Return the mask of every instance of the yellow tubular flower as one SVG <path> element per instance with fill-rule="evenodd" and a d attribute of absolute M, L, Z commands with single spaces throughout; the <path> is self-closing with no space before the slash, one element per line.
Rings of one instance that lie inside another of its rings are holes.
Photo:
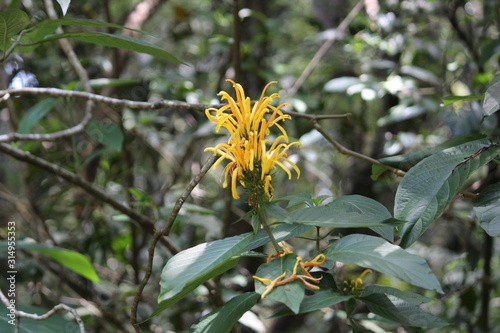
<path fill-rule="evenodd" d="M 259 100 L 252 107 L 250 98 L 246 97 L 242 86 L 231 80 L 226 80 L 231 82 L 236 93 L 236 101 L 228 93 L 223 91 L 219 93 L 222 101 L 227 100 L 228 104 L 220 108 L 208 108 L 205 112 L 209 120 L 217 124 L 216 133 L 222 128 L 227 130 L 230 135 L 228 142 L 219 144 L 205 149 L 221 156 L 214 165 L 214 169 L 225 159 L 231 160 L 223 170 L 223 187 L 228 187 L 230 179 L 232 194 L 235 199 L 239 198 L 236 187 L 238 182 L 249 192 L 253 194 L 254 200 L 250 200 L 250 205 L 255 205 L 272 199 L 272 173 L 278 166 L 286 172 L 290 180 L 292 178 L 292 174 L 284 162 L 291 166 L 300 178 L 300 169 L 288 159 L 287 154 L 290 147 L 295 144 L 301 146 L 299 142 L 288 143 L 289 139 L 285 129 L 278 123 L 291 118 L 280 110 L 285 104 L 276 107 L 269 104 L 280 95 L 276 94 L 265 96 L 266 89 L 276 81 L 267 84 L 263 90 Z M 270 137 L 272 127 L 278 128 L 279 135 L 271 142 Z"/>

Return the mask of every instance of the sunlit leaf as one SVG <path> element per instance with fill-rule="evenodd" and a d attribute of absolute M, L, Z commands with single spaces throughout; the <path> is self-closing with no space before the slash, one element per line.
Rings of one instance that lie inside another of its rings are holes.
<path fill-rule="evenodd" d="M 483 104 L 483 112 L 485 116 L 489 116 L 496 112 L 500 109 L 500 80 L 498 80 L 489 87 L 486 92 Z"/>
<path fill-rule="evenodd" d="M 486 96 L 483 94 L 472 94 L 474 95 L 458 96 L 447 96 L 442 98 L 443 106 L 446 106 L 452 104 L 456 102 L 469 101 L 475 101 L 482 100 Z"/>
<path fill-rule="evenodd" d="M 86 257 L 80 253 L 62 248 L 50 246 L 45 244 L 20 241 L 16 242 L 16 248 L 39 253 L 46 255 L 50 257 L 64 266 L 70 269 L 84 277 L 94 282 L 98 282 L 99 279 L 92 265 Z M 7 241 L 0 241 L 0 248 L 5 254 L 7 247 Z"/>
<path fill-rule="evenodd" d="M 381 238 L 365 235 L 357 234 L 353 234 L 344 237 L 334 243 L 325 253 L 328 259 L 342 262 L 346 264 L 352 264 L 375 270 L 398 278 L 413 285 L 440 292 L 443 292 L 439 282 L 424 259 L 419 256 L 410 253 L 396 245 L 391 244 Z"/>
<path fill-rule="evenodd" d="M 252 292 L 248 292 L 241 295 L 236 296 L 223 305 L 223 306 L 203 317 L 198 324 L 191 326 L 191 333 L 223 333 L 230 332 L 232 328 L 244 313 L 252 308 L 257 302 L 260 296 L 258 293 Z"/>
<path fill-rule="evenodd" d="M 472 173 L 494 158 L 500 150 L 497 146 L 486 140 L 475 140 L 437 153 L 426 158 L 410 169 L 402 180 L 396 194 L 394 212 L 396 219 L 406 221 L 402 226 L 400 233 L 402 239 L 400 245 L 405 248 L 409 246 L 419 238 L 436 218 L 440 215 Z"/>
<path fill-rule="evenodd" d="M 500 236 L 500 182 L 487 187 L 483 190 L 480 193 L 473 203 L 473 208 L 474 212 L 478 218 L 481 226 L 490 236 L 495 237 Z"/>
<path fill-rule="evenodd" d="M 158 298 L 159 306 L 155 311 L 153 316 L 157 314 L 184 297 L 202 283 L 224 272 L 233 267 L 239 261 L 239 256 L 244 250 L 252 238 L 249 234 L 244 234 L 198 245 L 180 252 L 170 259 L 164 267 L 161 276 L 161 290 Z"/>

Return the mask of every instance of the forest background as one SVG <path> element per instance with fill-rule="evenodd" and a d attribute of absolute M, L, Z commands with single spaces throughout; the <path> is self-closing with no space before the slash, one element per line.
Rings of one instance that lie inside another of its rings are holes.
<path fill-rule="evenodd" d="M 99 332 L 211 332 L 209 327 L 192 326 L 236 296 L 254 291 L 253 276 L 273 249 L 269 244 L 242 258 L 223 275 L 193 277 L 197 285 L 150 318 L 157 307 L 166 263 L 177 253 L 208 242 L 253 232 L 245 196 L 235 201 L 230 190 L 221 186 L 221 168 L 208 170 L 211 154 L 203 150 L 225 140 L 205 114 L 206 107 L 220 105 L 219 90 L 233 92 L 226 79 L 236 80 L 255 101 L 269 81 L 278 81 L 268 89 L 279 96 L 292 118 L 283 124 L 292 141 L 299 141 L 303 146 L 291 148 L 287 158 L 301 169 L 300 179 L 288 180 L 282 169 L 273 174 L 275 199 L 307 192 L 301 203 L 321 206 L 348 195 L 358 195 L 375 200 L 392 213 L 398 205 L 397 192 L 404 175 L 418 163 L 441 152 L 473 142 L 447 177 L 470 171 L 425 229 L 409 241 L 400 232 L 392 242 L 425 259 L 441 286 L 431 291 L 358 262 L 331 263 L 337 285 L 356 280 L 366 267 L 375 271 L 363 277 L 363 285 L 381 285 L 430 298 L 422 308 L 437 319 L 428 319 L 424 328 L 397 308 L 392 315 L 362 303 L 340 302 L 291 316 L 269 318 L 285 306 L 266 298 L 239 315 L 229 315 L 233 332 L 492 332 L 500 327 L 499 257 L 498 186 L 489 188 L 487 204 L 477 202 L 477 194 L 500 180 L 496 158 L 499 132 L 496 114 L 500 93 L 497 75 L 500 63 L 500 8 L 496 0 L 282 1 L 133 0 L 10 1 L 0 4 L 1 67 L 0 79 L 0 225 L 3 304 L 0 320 L 1 331 L 40 332 Z M 343 227 L 294 235 L 287 245 L 304 257 L 348 235 L 376 235 L 366 228 Z M 19 312 L 15 326 L 9 323 L 9 244 L 11 227 L 15 229 L 15 303 Z M 464 164 L 483 157 L 474 168 Z M 42 315 L 56 306 L 55 314 Z"/>

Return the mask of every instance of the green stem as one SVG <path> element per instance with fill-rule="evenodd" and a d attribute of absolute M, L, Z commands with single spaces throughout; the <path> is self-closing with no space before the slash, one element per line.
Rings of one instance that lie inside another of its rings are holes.
<path fill-rule="evenodd" d="M 280 245 L 279 245 L 272 232 L 271 229 L 267 223 L 264 210 L 260 205 L 257 209 L 257 212 L 260 223 L 268 235 L 275 250 L 278 252 L 283 250 Z"/>

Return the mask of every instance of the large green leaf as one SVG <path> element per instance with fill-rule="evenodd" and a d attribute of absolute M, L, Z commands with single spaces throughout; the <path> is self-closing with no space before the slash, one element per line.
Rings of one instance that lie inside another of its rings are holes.
<path fill-rule="evenodd" d="M 334 243 L 325 253 L 329 260 L 339 261 L 348 264 L 353 264 L 372 269 L 387 274 L 394 276 L 413 285 L 443 293 L 439 282 L 432 272 L 424 259 L 408 252 L 398 246 L 389 243 L 381 238 L 365 235 L 357 234 L 353 234 L 342 238 Z"/>
<path fill-rule="evenodd" d="M 333 228 L 366 227 L 378 227 L 387 226 L 386 221 L 392 220 L 392 216 L 384 206 L 378 202 L 372 199 L 358 195 L 351 195 L 338 198 L 332 202 L 325 206 L 310 207 L 296 210 L 290 213 L 289 219 L 295 223 L 324 227 Z"/>
<path fill-rule="evenodd" d="M 296 210 L 291 213 L 288 218 L 289 221 L 296 223 L 321 227 L 334 228 L 348 228 L 369 227 L 374 231 L 380 234 L 385 238 L 392 241 L 393 239 L 393 227 L 390 223 L 395 221 L 389 211 L 380 203 L 372 199 L 358 195 L 351 195 L 338 198 L 327 205 L 311 207 Z"/>
<path fill-rule="evenodd" d="M 280 286 L 275 287 L 264 297 L 284 303 L 293 313 L 297 314 L 300 309 L 300 305 L 304 296 L 305 285 L 301 281 L 295 280 Z M 281 280 L 283 280 L 291 276 L 295 265 L 297 256 L 294 254 L 288 254 L 288 255 L 281 257 L 259 266 L 255 275 L 261 278 L 272 280 L 277 278 L 286 272 L 286 276 Z M 262 283 L 258 280 L 255 280 L 255 291 L 261 295 L 269 284 Z M 303 274 L 300 271 L 296 274 Z"/>
<path fill-rule="evenodd" d="M 489 87 L 486 92 L 483 104 L 483 112 L 485 116 L 489 116 L 494 113 L 498 111 L 500 108 L 500 80 L 498 80 Z"/>
<path fill-rule="evenodd" d="M 0 50 L 6 51 L 8 43 L 10 45 L 10 38 L 16 35 L 30 24 L 30 20 L 28 15 L 24 11 L 18 10 L 10 10 L 8 11 L 0 12 Z"/>
<path fill-rule="evenodd" d="M 46 36 L 42 39 L 29 44 L 19 44 L 19 46 L 32 46 L 32 45 L 59 39 L 64 38 L 71 39 L 87 43 L 101 45 L 143 53 L 149 54 L 155 57 L 178 63 L 183 63 L 170 53 L 154 45 L 142 40 L 132 37 L 120 35 L 101 32 L 75 32 L 73 33 L 65 33 Z"/>
<path fill-rule="evenodd" d="M 449 324 L 436 317 L 424 311 L 417 306 L 399 297 L 386 293 L 374 293 L 358 298 L 367 305 L 369 310 L 374 313 L 392 321 L 399 323 L 406 326 L 437 328 L 442 327 Z"/>
<path fill-rule="evenodd" d="M 31 30 L 34 30 L 47 27 L 52 26 L 58 27 L 62 25 L 86 26 L 99 27 L 103 27 L 129 30 L 137 32 L 144 34 L 151 35 L 144 31 L 125 27 L 120 25 L 115 24 L 96 20 L 79 18 L 62 18 L 60 19 L 49 20 L 44 20 L 40 22 L 33 26 Z"/>
<path fill-rule="evenodd" d="M 417 151 L 413 153 L 401 155 L 397 155 L 384 158 L 380 159 L 379 161 L 387 165 L 406 171 L 418 163 L 425 158 L 434 154 L 442 151 L 448 148 L 454 147 L 462 144 L 468 142 L 472 141 L 486 138 L 486 135 L 481 133 L 476 133 L 474 134 L 467 135 L 456 138 L 451 139 L 443 143 L 433 147 Z"/>
<path fill-rule="evenodd" d="M 111 123 L 107 123 L 95 121 L 90 121 L 86 129 L 86 133 L 90 136 L 95 140 L 101 143 L 106 146 L 121 152 L 124 137 L 122 130 L 116 125 Z"/>
<path fill-rule="evenodd" d="M 44 244 L 21 241 L 16 241 L 16 249 L 21 249 L 35 252 L 47 255 L 64 266 L 70 269 L 88 279 L 94 282 L 98 282 L 99 279 L 89 260 L 83 255 L 77 252 L 68 250 L 63 248 L 55 247 Z M 8 241 L 0 241 L 0 248 L 4 254 L 8 246 Z"/>
<path fill-rule="evenodd" d="M 500 236 L 500 182 L 487 187 L 482 191 L 480 193 L 473 203 L 473 208 L 474 212 L 478 218 L 481 226 L 490 236 L 495 237 Z"/>
<path fill-rule="evenodd" d="M 236 265 L 241 255 L 253 249 L 261 246 L 269 242 L 269 238 L 265 231 L 261 230 L 258 234 L 248 233 L 224 239 L 198 245 L 192 248 L 187 249 L 179 253 L 170 259 L 165 266 L 162 273 L 161 290 L 158 300 L 160 304 L 151 316 L 152 317 L 164 310 L 184 297 L 201 284 L 210 279 L 223 273 Z M 274 235 L 277 241 L 283 241 L 301 234 L 310 229 L 310 226 L 284 224 L 272 229 Z"/>
<path fill-rule="evenodd" d="M 157 314 L 184 297 L 202 283 L 224 272 L 233 267 L 238 261 L 240 255 L 253 237 L 249 234 L 227 238 L 197 245 L 197 246 L 182 251 L 171 258 L 164 267 L 161 276 L 161 291 L 158 298 L 159 306 L 155 311 L 153 316 Z"/>
<path fill-rule="evenodd" d="M 291 238 L 298 236 L 306 232 L 312 228 L 312 226 L 299 224 L 282 224 L 272 229 L 273 235 L 278 242 L 284 241 Z M 248 244 L 244 251 L 249 251 L 266 244 L 270 242 L 269 237 L 265 231 L 261 230 Z M 250 235 L 249 233 L 245 235 Z"/>
<path fill-rule="evenodd" d="M 33 126 L 49 112 L 57 103 L 57 99 L 53 98 L 46 98 L 33 106 L 29 109 L 19 122 L 18 133 L 24 134 L 29 132 Z"/>
<path fill-rule="evenodd" d="M 223 305 L 223 306 L 203 317 L 198 324 L 191 326 L 191 333 L 223 333 L 230 332 L 232 328 L 245 312 L 251 309 L 257 302 L 260 296 L 258 293 L 252 292 L 248 292 L 241 295 L 236 296 Z"/>
<path fill-rule="evenodd" d="M 359 297 L 366 297 L 373 294 L 386 294 L 395 296 L 405 301 L 410 304 L 415 305 L 420 305 L 432 301 L 432 299 L 415 293 L 407 292 L 402 291 L 398 289 L 386 286 L 376 285 L 370 285 L 365 287 L 363 292 Z"/>
<path fill-rule="evenodd" d="M 402 239 L 400 245 L 405 248 L 409 246 L 419 238 L 436 218 L 440 215 L 472 173 L 494 158 L 500 150 L 497 146 L 486 140 L 475 140 L 437 153 L 426 158 L 410 169 L 401 182 L 396 193 L 394 213 L 396 219 L 405 221 L 400 233 Z"/>
<path fill-rule="evenodd" d="M 66 332 L 80 332 L 79 328 L 75 321 L 71 319 L 69 320 L 64 318 L 64 312 L 61 312 L 50 317 L 44 320 L 35 320 L 27 318 L 22 318 L 17 327 L 8 322 L 12 319 L 8 315 L 9 311 L 3 304 L 0 308 L 0 332 L 5 333 L 15 332 L 24 333 L 43 333 Z M 40 315 L 47 313 L 49 309 L 25 305 L 16 304 L 16 309 L 28 313 Z M 68 318 L 72 318 L 70 314 Z M 18 328 L 18 332 L 14 330 Z"/>
<path fill-rule="evenodd" d="M 354 296 L 350 295 L 343 295 L 337 292 L 330 290 L 319 290 L 310 296 L 306 296 L 301 303 L 298 313 L 306 313 L 318 310 L 322 308 L 326 308 L 350 299 Z M 273 315 L 273 317 L 278 317 L 282 316 L 293 315 L 293 312 L 287 308 Z"/>

